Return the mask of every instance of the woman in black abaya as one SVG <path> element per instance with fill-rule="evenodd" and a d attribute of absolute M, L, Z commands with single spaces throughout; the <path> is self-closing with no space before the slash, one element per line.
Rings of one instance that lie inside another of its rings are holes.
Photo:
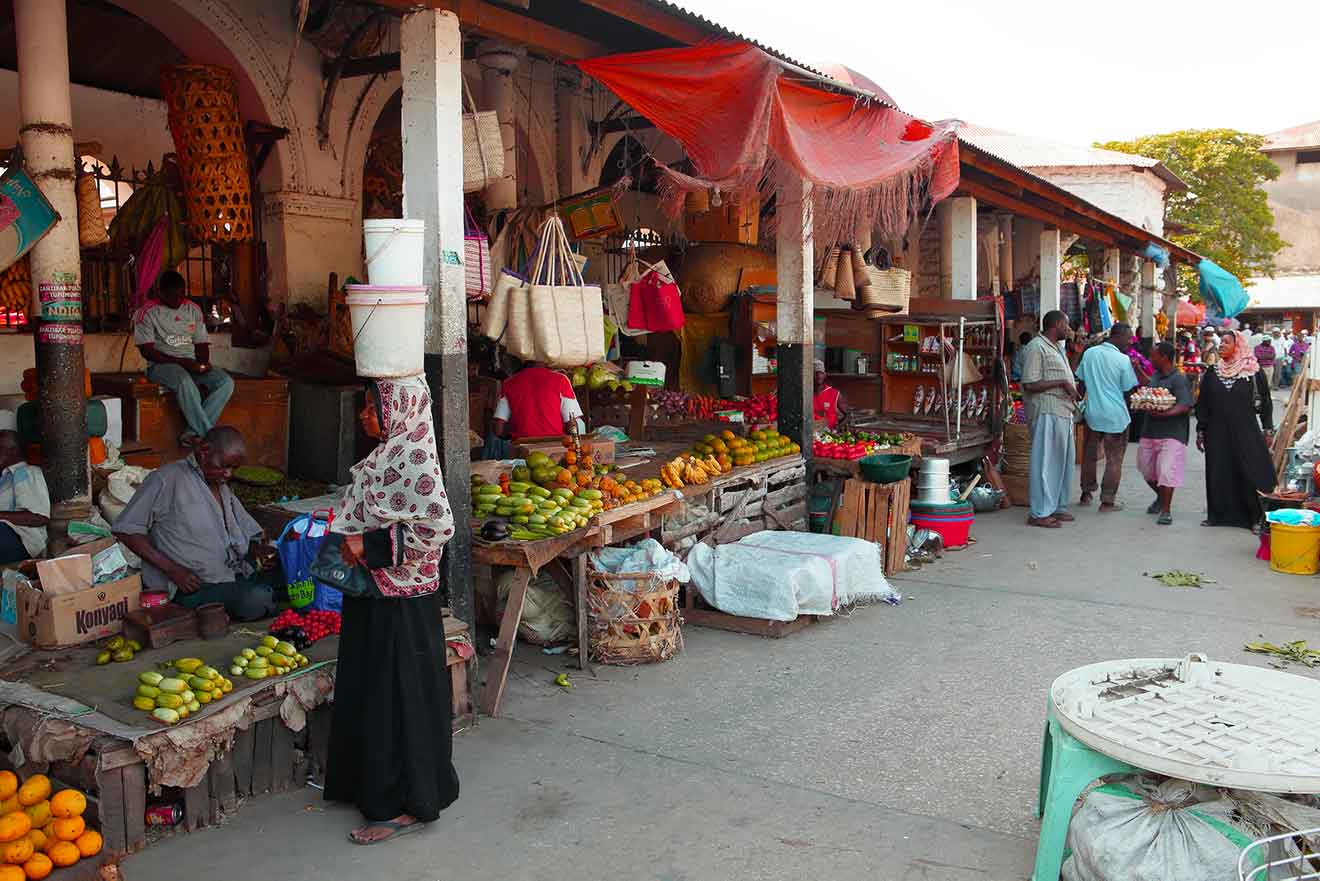
<path fill-rule="evenodd" d="M 380 440 L 378 446 L 352 469 L 352 483 L 336 511 L 330 530 L 343 536 L 340 551 L 344 563 L 365 567 L 371 587 L 369 596 L 344 598 L 325 798 L 356 804 L 367 822 L 350 833 L 352 843 L 370 846 L 421 829 L 458 797 L 459 782 L 451 760 L 451 694 L 442 626 L 439 563 L 444 544 L 453 536 L 454 524 L 441 477 L 432 424 L 430 391 L 423 376 L 374 382 L 360 419 L 367 434 Z"/>
<path fill-rule="evenodd" d="M 1259 524 L 1262 514 L 1258 493 L 1272 491 L 1276 484 L 1274 468 L 1264 432 L 1272 432 L 1272 404 L 1268 382 L 1253 354 L 1246 336 L 1239 332 L 1224 334 L 1220 344 L 1220 361 L 1203 374 L 1196 408 L 1197 426 L 1197 447 L 1205 453 L 1207 517 L 1202 526 L 1230 526 L 1253 529 Z"/>

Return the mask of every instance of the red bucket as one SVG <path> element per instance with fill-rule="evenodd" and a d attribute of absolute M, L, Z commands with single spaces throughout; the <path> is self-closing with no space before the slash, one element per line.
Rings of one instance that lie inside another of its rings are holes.
<path fill-rule="evenodd" d="M 919 528 L 928 529 L 941 535 L 946 548 L 962 547 L 967 544 L 975 514 L 969 508 L 948 513 L 914 511 L 911 516 L 912 523 Z"/>

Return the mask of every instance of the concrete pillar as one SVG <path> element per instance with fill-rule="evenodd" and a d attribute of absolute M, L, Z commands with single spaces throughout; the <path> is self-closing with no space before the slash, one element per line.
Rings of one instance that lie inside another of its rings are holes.
<path fill-rule="evenodd" d="M 939 239 L 940 298 L 945 299 L 951 299 L 953 290 L 952 279 L 953 247 L 953 218 L 952 207 L 949 199 L 945 199 L 936 206 L 936 219 L 938 223 Z"/>
<path fill-rule="evenodd" d="M 90 501 L 87 449 L 80 260 L 75 189 L 75 168 L 65 0 L 15 0 L 14 21 L 18 73 L 20 137 L 26 170 L 62 219 L 29 251 L 34 299 L 29 314 L 36 319 L 35 358 L 38 380 L 43 463 L 56 529 L 71 518 L 87 516 Z"/>
<path fill-rule="evenodd" d="M 1103 278 L 1106 283 L 1121 287 L 1121 251 L 1117 248 L 1104 248 Z"/>
<path fill-rule="evenodd" d="M 777 306 L 776 310 L 779 413 L 779 431 L 800 445 L 805 456 L 810 456 L 812 431 L 813 368 L 814 258 L 811 188 L 808 182 L 795 180 L 780 187 L 777 200 L 776 246 Z"/>
<path fill-rule="evenodd" d="M 950 264 L 951 298 L 957 300 L 976 300 L 978 274 L 977 267 L 978 253 L 976 200 L 972 197 L 953 197 L 944 201 L 948 206 L 950 233 Z"/>
<path fill-rule="evenodd" d="M 457 528 L 442 557 L 442 576 L 455 615 L 473 625 L 470 531 L 462 527 L 470 520 L 467 355 L 463 252 L 463 166 L 460 116 L 463 111 L 461 76 L 462 44 L 458 18 L 448 11 L 424 10 L 404 15 L 400 28 L 402 91 L 402 118 L 405 218 L 425 220 L 424 278 L 429 294 L 426 316 L 425 369 L 432 393 L 434 426 L 448 498 Z"/>
<path fill-rule="evenodd" d="M 1042 320 L 1046 313 L 1060 308 L 1061 263 L 1062 257 L 1059 229 L 1044 227 L 1040 235 L 1039 284 L 1040 288 L 1040 311 Z"/>
<path fill-rule="evenodd" d="M 1138 299 L 1140 306 L 1140 323 L 1142 336 L 1155 341 L 1156 334 L 1155 285 L 1158 269 L 1153 260 L 1143 260 L 1141 264 L 1140 279 L 1140 291 Z"/>
<path fill-rule="evenodd" d="M 482 72 L 483 109 L 494 110 L 498 116 L 504 152 L 502 178 L 486 188 L 485 194 L 487 207 L 492 210 L 517 207 L 517 161 L 515 115 L 517 105 L 513 74 L 525 56 L 525 51 L 499 42 L 490 41 L 482 44 L 478 49 L 477 60 Z"/>
<path fill-rule="evenodd" d="M 560 198 L 591 188 L 595 182 L 587 179 L 583 166 L 590 139 L 582 109 L 583 102 L 581 74 L 575 70 L 560 68 L 558 80 L 555 84 L 556 108 L 556 163 L 557 179 Z"/>
<path fill-rule="evenodd" d="M 1013 290 L 1014 282 L 1014 245 L 1013 216 L 1007 212 L 996 214 L 996 220 L 998 227 L 998 248 L 999 254 L 998 269 L 999 287 L 1001 292 L 1007 292 Z"/>

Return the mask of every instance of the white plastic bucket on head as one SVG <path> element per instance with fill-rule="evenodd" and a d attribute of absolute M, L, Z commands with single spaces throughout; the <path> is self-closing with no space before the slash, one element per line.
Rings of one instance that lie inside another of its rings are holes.
<path fill-rule="evenodd" d="M 364 266 L 371 286 L 417 286 L 423 283 L 423 252 L 425 225 L 424 220 L 400 219 L 365 219 L 363 223 L 366 261 Z"/>
<path fill-rule="evenodd" d="M 349 307 L 354 343 L 354 354 L 357 374 L 364 377 L 391 378 L 414 375 L 423 372 L 424 331 L 427 290 L 424 286 L 408 285 L 396 286 L 348 285 L 346 300 Z"/>

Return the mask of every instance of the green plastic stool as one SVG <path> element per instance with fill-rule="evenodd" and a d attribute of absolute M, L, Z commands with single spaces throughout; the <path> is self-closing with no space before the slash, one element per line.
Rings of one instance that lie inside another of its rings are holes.
<path fill-rule="evenodd" d="M 1129 764 L 1102 754 L 1086 746 L 1063 730 L 1054 715 L 1052 706 L 1048 712 L 1042 747 L 1041 771 L 1036 816 L 1042 820 L 1032 881 L 1058 881 L 1060 874 L 1073 807 L 1085 788 L 1099 778 L 1107 775 L 1141 771 Z"/>

